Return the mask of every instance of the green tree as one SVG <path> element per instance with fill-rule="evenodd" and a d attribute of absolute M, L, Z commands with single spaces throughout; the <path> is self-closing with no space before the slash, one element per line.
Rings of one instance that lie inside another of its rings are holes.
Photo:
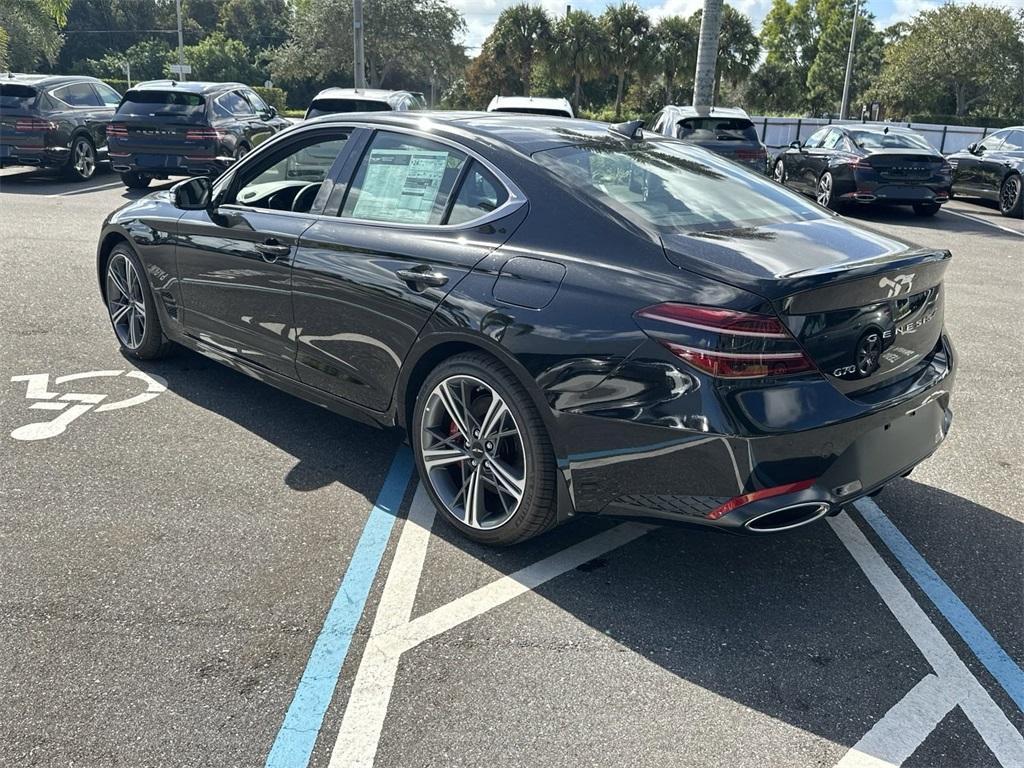
<path fill-rule="evenodd" d="M 662 19 L 655 28 L 655 58 L 657 67 L 664 80 L 664 99 L 667 104 L 676 104 L 676 86 L 680 76 L 691 76 L 695 69 L 699 30 L 699 24 L 694 23 L 695 19 L 678 16 L 670 16 Z"/>
<path fill-rule="evenodd" d="M 519 77 L 513 69 L 499 59 L 494 50 L 493 42 L 489 38 L 483 44 L 479 55 L 469 63 L 466 69 L 466 102 L 474 109 L 484 109 L 494 95 L 512 95 L 519 91 L 521 86 Z"/>
<path fill-rule="evenodd" d="M 0 70 L 33 70 L 42 59 L 50 61 L 55 60 L 63 42 L 60 30 L 66 23 L 71 0 L 0 0 Z"/>
<path fill-rule="evenodd" d="M 248 47 L 241 41 L 227 38 L 218 32 L 206 37 L 198 43 L 184 48 L 185 61 L 192 67 L 192 77 L 202 80 L 236 82 L 259 84 L 264 79 L 261 72 L 254 64 Z"/>
<path fill-rule="evenodd" d="M 616 78 L 615 118 L 620 119 L 625 84 L 627 77 L 640 71 L 648 64 L 650 20 L 646 13 L 638 6 L 632 3 L 624 2 L 619 5 L 609 6 L 601 16 L 601 23 L 604 28 L 608 42 L 608 63 Z"/>
<path fill-rule="evenodd" d="M 286 0 L 225 0 L 219 12 L 218 30 L 228 37 L 242 41 L 253 52 L 280 46 L 287 40 L 290 9 Z"/>
<path fill-rule="evenodd" d="M 509 63 L 517 72 L 522 85 L 523 95 L 531 95 L 533 63 L 546 53 L 551 40 L 551 22 L 544 8 L 526 3 L 521 3 L 504 9 L 500 14 L 489 37 L 493 40 L 495 54 Z"/>
<path fill-rule="evenodd" d="M 744 83 L 743 94 L 743 102 L 748 110 L 758 114 L 779 115 L 799 111 L 803 96 L 802 81 L 793 77 L 793 67 L 784 63 L 766 60 L 761 66 L 750 75 Z"/>
<path fill-rule="evenodd" d="M 599 74 L 607 54 L 607 42 L 603 30 L 596 17 L 586 11 L 571 11 L 556 22 L 553 31 L 549 53 L 549 65 L 555 73 L 572 79 L 573 83 L 572 103 L 574 110 L 579 111 L 583 81 Z"/>
<path fill-rule="evenodd" d="M 164 78 L 168 73 L 168 65 L 176 60 L 176 55 L 164 40 L 147 40 L 136 44 L 124 51 L 109 53 L 97 60 L 87 60 L 85 68 L 93 75 L 101 78 L 118 79 L 126 77 L 122 67 L 126 60 L 130 64 L 133 83 L 145 80 Z"/>
<path fill-rule="evenodd" d="M 816 11 L 820 26 L 820 34 L 815 57 L 807 73 L 807 95 L 808 107 L 815 113 L 826 111 L 838 114 L 844 85 L 845 74 L 854 9 L 854 0 L 818 0 Z M 864 12 L 858 18 L 857 36 L 851 94 L 851 104 L 867 88 L 881 64 L 882 48 L 882 37 L 875 29 L 872 14 Z"/>
<path fill-rule="evenodd" d="M 756 66 L 761 50 L 760 42 L 754 31 L 749 18 L 731 6 L 725 5 L 723 9 L 715 72 L 714 103 L 718 102 L 723 77 L 734 86 L 745 80 Z M 691 22 L 699 30 L 702 13 L 699 9 L 691 17 Z"/>
<path fill-rule="evenodd" d="M 1024 19 L 1007 10 L 976 5 L 955 5 L 949 4 L 917 15 L 886 50 L 883 69 L 873 91 L 893 111 L 947 113 L 951 107 L 959 117 L 971 111 L 986 105 L 997 114 L 1013 114 L 1024 102 Z"/>

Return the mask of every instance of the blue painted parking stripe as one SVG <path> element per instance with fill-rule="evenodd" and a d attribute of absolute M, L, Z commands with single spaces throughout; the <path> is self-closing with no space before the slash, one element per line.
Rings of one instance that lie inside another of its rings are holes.
<path fill-rule="evenodd" d="M 307 766 L 326 712 L 331 700 L 356 627 L 362 614 L 412 474 L 413 464 L 411 451 L 403 445 L 394 457 L 376 501 L 370 512 L 347 569 L 325 619 L 284 720 L 266 761 L 267 768 L 297 768 Z"/>
<path fill-rule="evenodd" d="M 855 505 L 865 519 L 974 653 L 1020 709 L 1024 712 L 1024 672 L 1004 650 L 970 610 L 931 567 L 920 553 L 896 527 L 873 500 L 865 498 L 857 501 Z"/>

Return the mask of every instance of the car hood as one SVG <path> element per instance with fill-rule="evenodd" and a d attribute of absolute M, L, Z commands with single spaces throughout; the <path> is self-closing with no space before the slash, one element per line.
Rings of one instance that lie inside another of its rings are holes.
<path fill-rule="evenodd" d="M 830 216 L 819 219 L 699 232 L 684 232 L 661 235 L 666 257 L 676 266 L 750 291 L 767 298 L 772 299 L 817 286 L 841 273 L 869 274 L 890 267 L 893 263 L 922 252 L 918 248 L 866 228 L 853 225 L 841 218 Z"/>

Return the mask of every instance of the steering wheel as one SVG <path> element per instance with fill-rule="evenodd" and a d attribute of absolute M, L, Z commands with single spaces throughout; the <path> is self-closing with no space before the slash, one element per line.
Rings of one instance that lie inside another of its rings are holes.
<path fill-rule="evenodd" d="M 296 212 L 305 213 L 309 211 L 323 182 L 314 182 L 303 186 L 294 198 L 291 207 L 291 212 Z"/>

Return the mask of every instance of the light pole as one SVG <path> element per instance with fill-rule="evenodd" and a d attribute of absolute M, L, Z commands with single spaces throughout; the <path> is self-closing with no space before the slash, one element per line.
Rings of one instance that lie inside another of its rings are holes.
<path fill-rule="evenodd" d="M 179 77 L 183 80 L 187 79 L 184 69 L 183 40 L 181 5 L 181 0 L 175 0 L 176 8 L 177 26 Z"/>
<path fill-rule="evenodd" d="M 693 107 L 705 107 L 713 104 L 717 57 L 723 7 L 723 0 L 704 0 L 698 46 L 693 97 Z"/>
<path fill-rule="evenodd" d="M 366 89 L 363 35 L 363 0 L 353 0 L 353 41 L 354 63 L 354 88 L 359 89 Z"/>
<path fill-rule="evenodd" d="M 855 0 L 855 3 L 851 33 L 842 99 L 840 114 L 840 119 L 848 119 L 849 115 L 849 104 L 855 48 L 856 39 L 857 23 L 859 12 L 860 0 Z"/>

